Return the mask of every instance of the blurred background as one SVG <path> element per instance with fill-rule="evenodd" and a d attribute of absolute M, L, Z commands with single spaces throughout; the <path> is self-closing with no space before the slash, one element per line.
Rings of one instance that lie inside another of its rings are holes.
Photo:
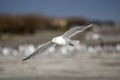
<path fill-rule="evenodd" d="M 120 79 L 120 41 L 120 5 L 120 1 L 118 0 L 62 0 L 0 0 L 0 80 L 5 79 L 14 80 L 18 79 L 22 79 L 27 80 L 25 79 L 38 80 L 40 79 L 45 80 L 49 80 L 56 79 L 54 80 L 64 79 L 62 80 L 71 79 L 79 80 L 82 79 L 98 79 L 102 78 L 106 80 L 111 79 L 117 80 Z M 44 53 L 33 59 L 24 62 L 20 61 L 27 56 L 34 52 L 37 47 L 57 36 L 62 34 L 69 29 L 76 26 L 86 25 L 92 23 L 95 25 L 88 29 L 72 38 L 74 40 L 80 40 L 80 42 L 76 41 L 74 47 L 68 46 L 69 45 L 64 46 L 60 46 L 56 48 L 52 48 Z"/>

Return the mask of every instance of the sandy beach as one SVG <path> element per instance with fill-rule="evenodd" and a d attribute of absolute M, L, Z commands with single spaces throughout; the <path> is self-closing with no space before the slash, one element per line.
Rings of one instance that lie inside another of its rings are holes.
<path fill-rule="evenodd" d="M 118 53 L 109 54 L 105 54 L 105 53 L 100 55 L 94 54 L 89 54 L 85 53 L 87 54 L 77 54 L 73 56 L 63 56 L 59 57 L 53 56 L 44 56 L 40 55 L 39 57 L 31 59 L 27 61 L 23 62 L 20 60 L 24 57 L 7 57 L 9 56 L 3 57 L 1 55 L 0 60 L 0 80 L 22 80 L 28 80 L 26 79 L 33 80 L 70 80 L 84 80 L 82 79 L 89 80 L 101 80 L 99 79 L 108 80 L 116 80 L 120 79 L 120 54 Z"/>

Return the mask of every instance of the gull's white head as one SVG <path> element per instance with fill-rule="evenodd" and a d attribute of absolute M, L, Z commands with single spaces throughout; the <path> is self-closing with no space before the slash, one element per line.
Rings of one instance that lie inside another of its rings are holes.
<path fill-rule="evenodd" d="M 54 38 L 53 37 L 52 42 L 53 42 L 60 45 L 65 45 L 66 43 L 65 39 L 61 36 L 59 36 Z"/>

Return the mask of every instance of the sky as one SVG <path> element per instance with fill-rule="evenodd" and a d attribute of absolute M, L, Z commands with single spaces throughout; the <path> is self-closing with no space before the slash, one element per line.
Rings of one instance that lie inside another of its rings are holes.
<path fill-rule="evenodd" d="M 8 13 L 13 14 L 40 14 L 38 13 L 43 14 L 48 16 L 57 17 L 70 17 L 68 16 L 83 17 L 88 19 L 107 20 L 111 20 L 116 22 L 120 22 L 120 0 L 0 0 L 0 14 L 10 14 Z"/>

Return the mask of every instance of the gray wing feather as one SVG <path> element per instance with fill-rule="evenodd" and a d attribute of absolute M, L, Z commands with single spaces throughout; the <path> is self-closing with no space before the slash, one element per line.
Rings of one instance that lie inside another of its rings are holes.
<path fill-rule="evenodd" d="M 91 25 L 84 26 L 80 26 L 72 28 L 66 32 L 62 35 L 64 38 L 70 38 L 75 35 L 79 33 L 92 26 L 94 24 L 89 24 Z"/>
<path fill-rule="evenodd" d="M 27 57 L 22 60 L 23 61 L 24 61 L 33 57 L 39 54 L 44 52 L 51 47 L 56 45 L 56 44 L 52 42 L 48 42 L 38 48 L 37 50 Z"/>

